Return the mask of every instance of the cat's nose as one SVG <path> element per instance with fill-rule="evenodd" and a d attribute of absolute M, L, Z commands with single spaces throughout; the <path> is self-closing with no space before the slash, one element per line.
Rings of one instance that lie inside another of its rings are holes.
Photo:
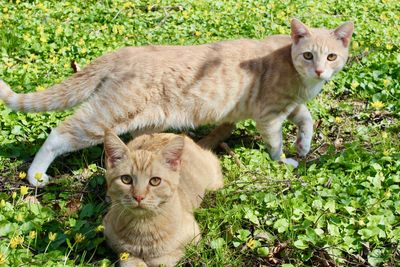
<path fill-rule="evenodd" d="M 316 68 L 315 73 L 316 73 L 319 78 L 320 76 L 323 72 L 323 70 L 317 69 Z"/>
<path fill-rule="evenodd" d="M 139 196 L 134 196 L 135 200 L 139 203 L 144 199 L 144 196 L 137 195 Z"/>

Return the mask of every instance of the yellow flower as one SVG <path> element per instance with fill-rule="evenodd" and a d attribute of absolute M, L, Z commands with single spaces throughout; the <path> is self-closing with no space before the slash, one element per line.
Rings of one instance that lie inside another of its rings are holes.
<path fill-rule="evenodd" d="M 125 29 L 123 25 L 114 25 L 112 28 L 112 32 L 115 34 L 123 34 L 124 30 Z"/>
<path fill-rule="evenodd" d="M 82 48 L 81 51 L 82 55 L 83 54 L 87 53 L 87 49 L 86 48 Z"/>
<path fill-rule="evenodd" d="M 246 244 L 250 249 L 254 249 L 256 245 L 256 241 L 252 238 L 250 238 L 246 243 Z"/>
<path fill-rule="evenodd" d="M 382 132 L 382 138 L 385 139 L 388 137 L 388 133 L 386 132 Z"/>
<path fill-rule="evenodd" d="M 393 45 L 391 44 L 386 44 L 386 49 L 388 50 L 392 50 L 393 49 Z"/>
<path fill-rule="evenodd" d="M 128 259 L 130 255 L 128 252 L 124 252 L 119 255 L 121 257 L 119 257 L 121 261 L 124 261 Z"/>
<path fill-rule="evenodd" d="M 335 123 L 340 124 L 344 121 L 343 120 L 341 117 L 335 117 Z"/>
<path fill-rule="evenodd" d="M 43 173 L 39 172 L 36 172 L 34 176 L 35 179 L 40 182 L 42 181 Z"/>
<path fill-rule="evenodd" d="M 27 186 L 21 186 L 20 189 L 20 194 L 23 196 L 27 194 L 29 189 Z"/>
<path fill-rule="evenodd" d="M 61 34 L 63 32 L 63 28 L 60 26 L 58 26 L 55 31 L 55 33 L 57 36 Z"/>
<path fill-rule="evenodd" d="M 364 50 L 365 53 L 368 53 L 369 52 L 369 48 L 367 46 Z"/>
<path fill-rule="evenodd" d="M 58 234 L 54 233 L 50 232 L 48 235 L 48 237 L 50 241 L 54 241 L 56 239 L 57 235 Z"/>
<path fill-rule="evenodd" d="M 37 59 L 39 57 L 35 54 L 30 54 L 29 57 L 30 61 L 31 59 L 32 61 Z"/>
<path fill-rule="evenodd" d="M 284 34 L 285 32 L 285 28 L 280 25 L 279 25 L 277 29 L 278 33 L 280 34 Z"/>
<path fill-rule="evenodd" d="M 20 172 L 19 173 L 19 178 L 21 179 L 25 179 L 26 177 L 26 173 L 22 171 Z"/>
<path fill-rule="evenodd" d="M 0 265 L 4 264 L 6 262 L 6 258 L 1 252 L 0 254 Z"/>
<path fill-rule="evenodd" d="M 126 8 L 134 7 L 134 4 L 130 2 L 126 2 L 125 4 L 124 2 L 123 8 L 128 9 Z"/>
<path fill-rule="evenodd" d="M 79 47 L 80 46 L 83 46 L 85 43 L 84 39 L 82 37 L 78 42 Z"/>
<path fill-rule="evenodd" d="M 276 16 L 277 16 L 278 19 L 284 19 L 285 17 L 285 12 L 281 10 L 281 11 L 278 12 Z"/>
<path fill-rule="evenodd" d="M 16 221 L 21 222 L 25 219 L 24 218 L 22 214 L 20 213 L 18 213 L 15 217 Z"/>
<path fill-rule="evenodd" d="M 29 239 L 33 239 L 32 240 L 36 238 L 37 234 L 36 231 L 30 231 L 29 235 Z"/>
<path fill-rule="evenodd" d="M 29 41 L 31 37 L 29 33 L 25 33 L 24 35 L 23 33 L 23 38 L 25 41 Z"/>
<path fill-rule="evenodd" d="M 17 195 L 16 191 L 15 193 L 14 191 L 12 194 L 12 199 L 15 199 Z"/>
<path fill-rule="evenodd" d="M 48 39 L 46 34 L 42 33 L 40 36 L 40 41 L 44 43 L 47 43 Z"/>
<path fill-rule="evenodd" d="M 3 198 L 0 202 L 0 208 L 5 206 L 6 204 L 5 200 Z"/>
<path fill-rule="evenodd" d="M 355 81 L 351 83 L 351 87 L 352 89 L 356 89 L 359 85 L 360 84 L 356 81 Z"/>
<path fill-rule="evenodd" d="M 383 102 L 381 101 L 375 101 L 371 103 L 371 106 L 376 109 L 380 109 L 384 107 L 385 106 Z"/>
<path fill-rule="evenodd" d="M 83 234 L 79 233 L 75 234 L 75 239 L 76 243 L 81 243 L 84 239 L 85 241 L 85 236 Z"/>
<path fill-rule="evenodd" d="M 22 236 L 16 236 L 10 239 L 10 247 L 14 249 L 15 248 L 19 245 L 23 243 L 24 239 Z"/>
<path fill-rule="evenodd" d="M 99 225 L 97 226 L 95 231 L 98 232 L 103 232 L 105 228 L 104 227 L 103 225 Z"/>
<path fill-rule="evenodd" d="M 286 156 L 283 152 L 280 157 L 280 159 L 285 159 L 286 157 Z"/>
<path fill-rule="evenodd" d="M 46 88 L 43 86 L 37 86 L 36 89 L 36 91 L 44 91 Z M 35 177 L 36 179 L 36 174 Z"/>
<path fill-rule="evenodd" d="M 359 46 L 358 42 L 354 41 L 353 40 L 352 47 L 353 49 L 357 49 Z"/>
<path fill-rule="evenodd" d="M 384 79 L 383 82 L 384 86 L 386 87 L 390 84 L 390 80 Z"/>
<path fill-rule="evenodd" d="M 197 31 L 193 34 L 197 37 L 201 36 L 202 33 L 198 31 Z"/>

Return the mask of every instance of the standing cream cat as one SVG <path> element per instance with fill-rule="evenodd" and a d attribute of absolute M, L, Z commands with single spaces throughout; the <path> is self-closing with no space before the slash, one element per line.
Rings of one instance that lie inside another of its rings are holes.
<path fill-rule="evenodd" d="M 211 134 L 216 139 L 206 138 L 201 144 L 211 146 L 216 143 L 221 136 L 225 137 L 231 128 L 232 123 L 244 119 L 251 118 L 255 120 L 258 128 L 264 139 L 272 159 L 279 160 L 282 152 L 282 140 L 281 127 L 284 120 L 289 119 L 298 126 L 297 151 L 301 157 L 309 152 L 313 128 L 311 115 L 304 104 L 319 93 L 324 83 L 344 67 L 348 56 L 348 49 L 353 30 L 353 23 L 347 22 L 333 30 L 308 28 L 295 18 L 291 23 L 291 36 L 279 35 L 269 37 L 264 40 L 240 40 L 193 46 L 163 46 L 127 47 L 101 57 L 73 76 L 45 91 L 25 94 L 16 94 L 0 79 L 0 96 L 11 109 L 35 112 L 64 109 L 83 103 L 72 116 L 53 130 L 37 154 L 28 172 L 29 182 L 33 185 L 42 186 L 49 181 L 45 172 L 52 161 L 60 154 L 94 145 L 102 142 L 105 128 L 112 128 L 117 134 L 160 131 L 169 128 L 195 127 L 202 124 L 216 123 L 224 125 Z M 42 173 L 42 180 L 35 179 L 36 173 Z M 289 163 L 296 165 L 296 161 L 292 159 L 284 159 Z"/>
<path fill-rule="evenodd" d="M 104 143 L 107 169 L 106 176 L 108 188 L 107 193 L 111 200 L 111 207 L 104 219 L 105 232 L 109 245 L 118 253 L 127 252 L 130 256 L 128 260 L 120 262 L 122 266 L 158 266 L 162 264 L 166 266 L 174 266 L 184 254 L 184 247 L 191 242 L 197 242 L 200 238 L 200 231 L 193 215 L 193 209 L 199 207 L 206 189 L 215 190 L 222 187 L 223 183 L 222 176 L 218 159 L 209 151 L 202 149 L 189 138 L 172 134 L 157 134 L 143 135 L 136 138 L 126 146 L 116 135 L 106 131 Z"/>

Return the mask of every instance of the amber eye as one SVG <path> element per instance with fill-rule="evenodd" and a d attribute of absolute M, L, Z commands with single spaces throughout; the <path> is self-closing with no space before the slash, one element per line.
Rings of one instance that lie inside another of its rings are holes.
<path fill-rule="evenodd" d="M 154 186 L 158 186 L 161 182 L 161 178 L 159 177 L 152 177 L 149 182 L 150 185 Z"/>
<path fill-rule="evenodd" d="M 335 54 L 329 54 L 327 57 L 327 58 L 329 61 L 333 61 L 337 59 L 337 55 Z"/>
<path fill-rule="evenodd" d="M 132 182 L 132 176 L 128 175 L 122 175 L 120 178 L 123 183 L 126 184 L 131 184 Z"/>
<path fill-rule="evenodd" d="M 313 58 L 313 54 L 310 52 L 305 52 L 304 51 L 303 56 L 306 60 L 312 60 Z"/>

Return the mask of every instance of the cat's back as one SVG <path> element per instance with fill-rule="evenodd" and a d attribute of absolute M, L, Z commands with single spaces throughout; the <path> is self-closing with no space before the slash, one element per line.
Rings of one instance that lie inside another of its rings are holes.
<path fill-rule="evenodd" d="M 195 65 L 211 59 L 218 60 L 218 63 L 245 60 L 243 59 L 251 58 L 258 54 L 264 54 L 271 49 L 266 48 L 264 40 L 242 39 L 237 40 L 231 40 L 205 44 L 181 46 L 177 45 L 150 45 L 138 47 L 131 46 L 122 48 L 114 52 L 117 59 L 118 57 L 117 64 L 125 64 L 122 62 L 129 62 L 129 65 L 137 61 L 141 67 L 149 64 L 153 66 L 171 66 L 175 63 L 186 63 L 190 62 L 191 65 Z"/>

